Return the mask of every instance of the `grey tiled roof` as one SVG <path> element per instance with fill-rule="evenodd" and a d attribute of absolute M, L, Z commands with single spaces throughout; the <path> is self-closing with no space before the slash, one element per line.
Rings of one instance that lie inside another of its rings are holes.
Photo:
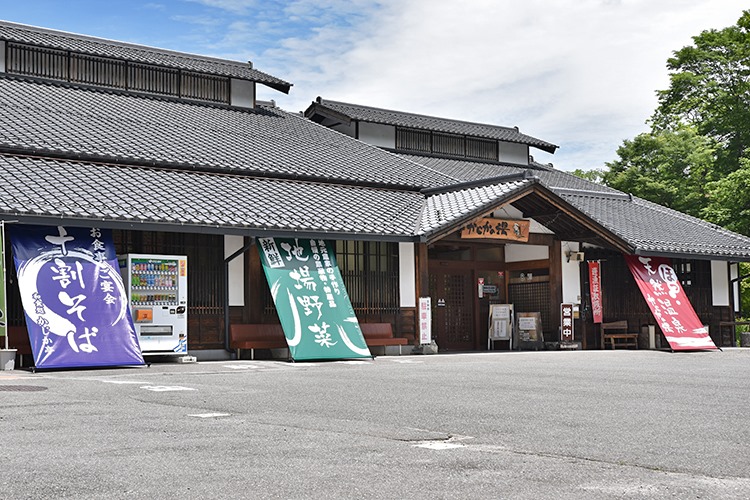
<path fill-rule="evenodd" d="M 479 217 L 491 207 L 499 205 L 510 196 L 528 188 L 537 181 L 524 179 L 454 191 L 428 196 L 426 208 L 420 223 L 420 234 L 427 236 L 465 223 L 467 217 Z"/>
<path fill-rule="evenodd" d="M 313 179 L 336 182 L 368 184 L 407 188 L 419 188 L 456 183 L 455 178 L 432 170 L 314 123 L 299 115 L 276 109 L 242 109 L 198 104 L 141 96 L 0 77 L 0 150 L 29 151 L 39 154 L 116 163 L 123 162 L 144 165 L 164 165 L 192 169 L 205 169 L 279 177 Z"/>
<path fill-rule="evenodd" d="M 587 217 L 627 243 L 632 248 L 634 253 L 671 255 L 688 257 L 750 260 L 750 238 L 727 230 L 702 220 L 621 192 L 611 188 L 585 180 L 567 172 L 556 170 L 545 165 L 532 164 L 533 174 L 539 178 L 540 184 L 549 189 Z M 525 168 L 516 166 L 408 155 L 400 155 L 463 181 L 476 180 L 523 172 Z M 560 233 L 559 238 L 565 239 L 565 235 Z"/>
<path fill-rule="evenodd" d="M 208 232 L 248 234 L 297 234 L 312 233 L 376 239 L 413 239 L 425 197 L 414 191 L 377 189 L 353 186 L 285 180 L 262 179 L 245 176 L 91 163 L 87 162 L 37 158 L 0 154 L 0 212 L 6 219 L 15 218 L 27 223 L 48 223 L 62 219 L 111 227 L 126 227 L 147 230 L 170 230 L 182 232 Z"/>
<path fill-rule="evenodd" d="M 516 128 L 504 127 L 454 120 L 424 115 L 402 112 L 329 100 L 318 97 L 311 107 L 319 106 L 341 114 L 354 120 L 435 131 L 440 132 L 458 134 L 524 144 L 550 152 L 554 152 L 557 146 L 548 142 L 520 133 Z"/>
<path fill-rule="evenodd" d="M 20 24 L 0 20 L 0 40 L 11 41 L 76 52 L 168 67 L 255 81 L 287 93 L 292 85 L 280 79 L 254 69 L 247 63 L 195 55 L 81 35 Z"/>
<path fill-rule="evenodd" d="M 634 247 L 637 253 L 647 254 L 659 254 L 708 258 L 713 257 L 725 259 L 750 260 L 750 238 L 727 230 L 721 227 L 636 197 L 629 199 L 625 197 L 602 197 L 590 194 L 586 195 L 574 195 L 561 192 L 561 197 Z"/>

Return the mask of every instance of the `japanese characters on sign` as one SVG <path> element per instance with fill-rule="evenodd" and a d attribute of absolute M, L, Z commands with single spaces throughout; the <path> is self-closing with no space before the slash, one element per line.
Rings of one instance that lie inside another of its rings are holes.
<path fill-rule="evenodd" d="M 360 357 L 371 357 L 346 290 L 333 252 L 329 250 L 329 243 L 323 240 L 307 239 L 258 238 L 257 243 L 266 276 L 282 327 L 293 359 L 342 359 Z"/>
<path fill-rule="evenodd" d="M 699 319 L 687 297 L 674 270 L 666 258 L 626 255 L 626 260 L 643 296 L 648 304 L 653 316 L 673 350 L 694 350 L 717 349 L 709 335 L 707 327 Z"/>
<path fill-rule="evenodd" d="M 431 297 L 419 297 L 419 322 L 420 344 L 430 344 L 432 341 L 431 331 L 432 333 L 432 320 L 431 301 Z"/>
<path fill-rule="evenodd" d="M 501 239 L 527 242 L 529 238 L 530 221 L 526 220 L 516 220 L 489 218 L 480 218 L 469 224 L 462 229 L 461 234 L 461 239 L 476 239 L 480 238 L 493 239 Z"/>
<path fill-rule="evenodd" d="M 588 261 L 589 278 L 590 298 L 591 302 L 593 319 L 593 323 L 602 323 L 603 319 L 602 294 L 601 285 L 600 262 L 596 261 Z"/>
<path fill-rule="evenodd" d="M 573 304 L 569 303 L 561 303 L 561 342 L 573 342 L 574 338 L 574 316 L 573 312 L 574 308 Z"/>
<path fill-rule="evenodd" d="M 121 276 L 110 232 L 96 228 L 79 228 L 23 226 L 13 226 L 10 233 L 22 302 L 36 368 L 128 365 L 144 363 L 129 310 L 127 296 Z"/>

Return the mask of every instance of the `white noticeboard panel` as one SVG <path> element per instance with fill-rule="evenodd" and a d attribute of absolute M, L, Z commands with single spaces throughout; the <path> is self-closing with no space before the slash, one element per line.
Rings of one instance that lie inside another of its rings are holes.
<path fill-rule="evenodd" d="M 491 342 L 505 340 L 512 342 L 513 308 L 513 304 L 491 304 L 490 307 L 488 322 L 488 349 L 491 349 L 492 345 Z M 510 348 L 512 349 L 512 344 Z"/>
<path fill-rule="evenodd" d="M 419 324 L 420 344 L 429 344 L 432 342 L 431 333 L 431 297 L 419 297 Z"/>

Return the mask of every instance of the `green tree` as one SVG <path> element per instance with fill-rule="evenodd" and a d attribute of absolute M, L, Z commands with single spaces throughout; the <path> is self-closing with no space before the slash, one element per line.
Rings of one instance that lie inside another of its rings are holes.
<path fill-rule="evenodd" d="M 584 169 L 577 169 L 571 172 L 574 175 L 580 178 L 593 182 L 597 183 L 601 183 L 603 179 L 603 174 L 604 172 L 600 169 L 582 170 Z"/>
<path fill-rule="evenodd" d="M 672 130 L 681 125 L 688 124 L 696 127 L 698 133 L 717 141 L 721 146 L 717 151 L 715 169 L 720 173 L 729 173 L 738 168 L 740 159 L 745 156 L 750 145 L 750 11 L 744 11 L 736 25 L 720 30 L 708 30 L 693 38 L 694 44 L 676 51 L 667 63 L 670 74 L 670 88 L 658 92 L 659 105 L 652 119 L 653 131 Z"/>
<path fill-rule="evenodd" d="M 718 178 L 713 168 L 716 151 L 716 143 L 711 139 L 698 134 L 695 127 L 683 125 L 671 130 L 665 130 L 641 134 L 631 140 L 627 140 L 616 150 L 620 159 L 606 164 L 608 168 L 602 175 L 603 181 L 606 185 L 638 196 L 673 209 L 699 217 L 708 203 L 707 183 Z"/>
<path fill-rule="evenodd" d="M 750 235 L 750 159 L 742 158 L 738 169 L 707 185 L 710 196 L 709 201 L 702 214 L 704 218 L 726 228 L 745 235 Z"/>

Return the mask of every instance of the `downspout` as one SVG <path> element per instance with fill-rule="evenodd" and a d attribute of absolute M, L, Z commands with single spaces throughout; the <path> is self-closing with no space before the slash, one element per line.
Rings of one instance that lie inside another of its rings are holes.
<path fill-rule="evenodd" d="M 250 236 L 250 241 L 247 243 L 240 249 L 236 251 L 224 260 L 225 295 L 224 308 L 224 327 L 225 341 L 224 343 L 226 351 L 231 352 L 230 345 L 230 317 L 229 294 L 229 263 L 239 256 L 242 255 L 255 244 L 255 238 Z"/>

